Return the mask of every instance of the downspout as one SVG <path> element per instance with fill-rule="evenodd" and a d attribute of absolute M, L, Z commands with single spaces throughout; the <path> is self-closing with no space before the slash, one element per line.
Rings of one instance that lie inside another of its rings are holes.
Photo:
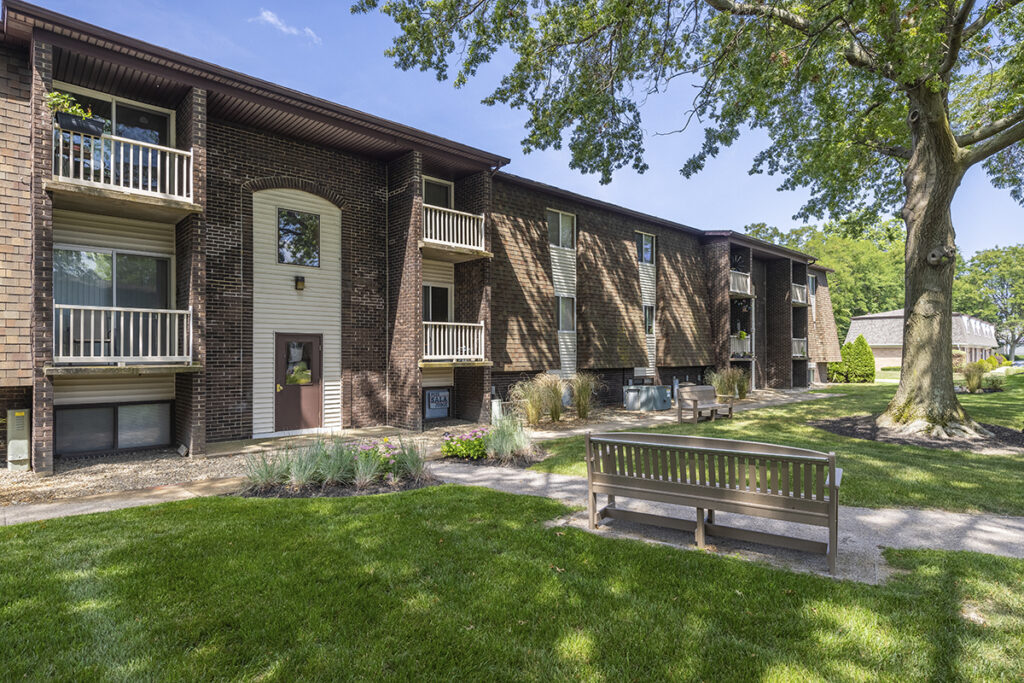
<path fill-rule="evenodd" d="M 385 163 L 384 211 L 385 215 L 385 339 L 385 408 L 386 412 L 384 423 L 389 425 L 390 415 L 390 337 L 391 333 L 390 322 L 390 267 L 389 263 L 390 249 L 390 224 L 389 219 L 390 193 L 389 164 Z"/>

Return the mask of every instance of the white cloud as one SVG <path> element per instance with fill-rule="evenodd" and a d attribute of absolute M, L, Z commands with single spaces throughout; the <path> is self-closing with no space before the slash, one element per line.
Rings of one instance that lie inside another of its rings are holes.
<path fill-rule="evenodd" d="M 319 45 L 322 41 L 320 37 L 309 27 L 300 28 L 286 24 L 277 14 L 272 11 L 261 8 L 258 16 L 251 18 L 249 22 L 256 22 L 266 24 L 287 35 L 304 36 L 309 39 L 312 43 Z"/>

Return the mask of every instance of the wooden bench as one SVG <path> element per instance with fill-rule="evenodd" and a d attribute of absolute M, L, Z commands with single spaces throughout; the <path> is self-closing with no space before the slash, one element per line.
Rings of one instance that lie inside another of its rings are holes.
<path fill-rule="evenodd" d="M 682 424 L 684 411 L 689 416 L 689 420 L 696 425 L 701 414 L 707 412 L 712 422 L 721 411 L 725 412 L 730 419 L 733 415 L 733 405 L 718 402 L 715 390 L 712 386 L 704 385 L 691 385 L 689 386 L 680 386 L 677 391 L 677 421 Z"/>
<path fill-rule="evenodd" d="M 838 495 L 842 477 L 834 454 L 762 443 L 687 436 L 624 432 L 620 433 L 586 434 L 589 524 L 594 529 L 605 517 L 651 524 L 694 532 L 697 547 L 704 547 L 707 535 L 826 554 L 830 573 L 835 573 L 838 535 Z M 825 527 L 829 530 L 827 543 L 715 524 L 715 510 Z M 696 522 L 615 507 L 616 496 L 697 508 Z M 608 505 L 598 510 L 597 495 L 608 495 Z"/>

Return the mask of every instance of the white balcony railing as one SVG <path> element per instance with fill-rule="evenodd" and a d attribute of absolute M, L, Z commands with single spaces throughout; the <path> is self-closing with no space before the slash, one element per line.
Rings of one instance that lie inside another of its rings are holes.
<path fill-rule="evenodd" d="M 729 275 L 729 288 L 730 294 L 751 295 L 751 283 L 750 274 L 734 270 L 730 270 Z"/>
<path fill-rule="evenodd" d="M 185 363 L 192 361 L 192 310 L 82 306 L 58 304 L 54 306 L 54 363 L 79 364 Z"/>
<path fill-rule="evenodd" d="M 423 208 L 424 216 L 423 231 L 424 241 L 445 246 L 481 250 L 485 250 L 485 215 L 478 215 L 426 204 Z"/>
<path fill-rule="evenodd" d="M 423 361 L 485 361 L 484 347 L 484 323 L 423 322 L 424 340 Z"/>
<path fill-rule="evenodd" d="M 795 358 L 806 358 L 808 354 L 808 340 L 805 338 L 792 338 L 792 356 Z"/>
<path fill-rule="evenodd" d="M 191 201 L 193 192 L 193 156 L 191 150 L 182 150 L 109 135 L 96 136 L 68 131 L 55 126 L 54 153 L 54 177 L 62 181 L 124 191 L 128 193 Z"/>
<path fill-rule="evenodd" d="M 791 287 L 792 304 L 797 305 L 807 305 L 808 301 L 808 289 L 806 285 L 793 283 Z"/>
<path fill-rule="evenodd" d="M 749 335 L 743 338 L 742 339 L 735 335 L 730 335 L 730 355 L 734 357 L 740 357 L 749 356 L 751 353 L 751 338 Z"/>

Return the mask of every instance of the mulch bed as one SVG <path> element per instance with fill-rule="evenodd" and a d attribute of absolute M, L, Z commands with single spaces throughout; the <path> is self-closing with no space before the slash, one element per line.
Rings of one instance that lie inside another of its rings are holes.
<path fill-rule="evenodd" d="M 496 458 L 489 457 L 477 460 L 472 460 L 455 457 L 445 457 L 438 459 L 443 462 L 452 462 L 466 464 L 481 467 L 507 467 L 513 469 L 526 469 L 548 457 L 547 451 L 542 446 L 535 445 L 531 453 L 524 457 L 520 457 L 508 462 L 503 462 Z"/>
<path fill-rule="evenodd" d="M 982 424 L 995 436 L 972 439 L 941 439 L 922 436 L 896 435 L 880 430 L 875 423 L 875 416 L 853 416 L 828 420 L 812 421 L 810 425 L 841 436 L 901 445 L 951 450 L 964 450 L 989 453 L 1024 454 L 1024 432 L 992 424 Z"/>
<path fill-rule="evenodd" d="M 395 486 L 379 483 L 359 489 L 353 485 L 345 486 L 332 485 L 328 486 L 323 486 L 319 484 L 298 488 L 287 485 L 278 485 L 263 489 L 248 489 L 239 493 L 239 496 L 249 498 L 303 498 L 326 497 L 346 497 L 389 493 L 413 490 L 440 484 L 439 480 L 432 478 L 423 478 L 419 482 L 409 481 L 403 481 Z"/>

